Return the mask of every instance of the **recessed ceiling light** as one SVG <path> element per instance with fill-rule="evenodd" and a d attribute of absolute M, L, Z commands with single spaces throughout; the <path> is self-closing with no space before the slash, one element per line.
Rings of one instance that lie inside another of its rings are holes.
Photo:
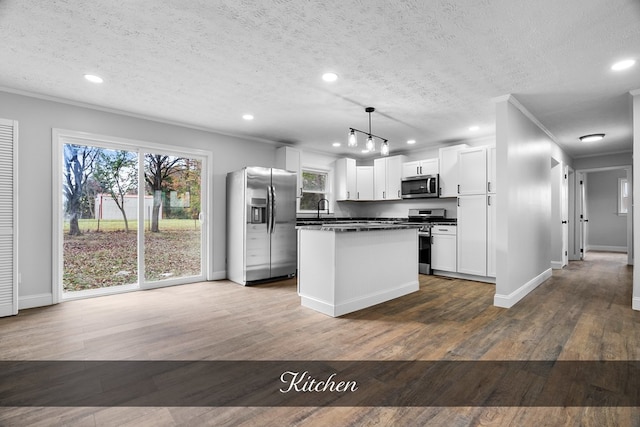
<path fill-rule="evenodd" d="M 369 153 L 370 150 L 366 149 L 361 150 L 362 153 Z"/>
<path fill-rule="evenodd" d="M 338 79 L 338 75 L 336 73 L 330 72 L 328 72 L 322 75 L 322 79 L 327 82 L 333 82 L 337 80 Z"/>
<path fill-rule="evenodd" d="M 245 120 L 249 121 L 254 119 L 254 116 L 251 114 L 245 114 L 241 117 Z"/>
<path fill-rule="evenodd" d="M 631 67 L 635 64 L 636 61 L 632 59 L 626 59 L 628 60 L 624 60 L 617 62 L 610 67 L 614 71 L 621 71 L 627 69 Z"/>
<path fill-rule="evenodd" d="M 407 144 L 410 144 L 411 145 L 416 143 L 416 140 L 412 139 L 410 140 L 409 141 L 408 139 Z"/>
<path fill-rule="evenodd" d="M 597 134 L 593 134 L 585 135 L 578 138 L 583 142 L 593 142 L 598 141 L 603 139 L 605 135 L 604 133 L 601 133 Z"/>
<path fill-rule="evenodd" d="M 475 125 L 474 126 L 470 126 L 469 129 L 469 131 L 476 131 L 480 129 L 479 126 Z"/>
<path fill-rule="evenodd" d="M 334 147 L 340 147 L 341 145 L 341 143 L 339 142 L 333 142 L 332 145 Z"/>
<path fill-rule="evenodd" d="M 87 80 L 93 83 L 102 83 L 103 81 L 103 79 L 101 77 L 94 75 L 89 74 L 85 74 L 84 77 Z"/>

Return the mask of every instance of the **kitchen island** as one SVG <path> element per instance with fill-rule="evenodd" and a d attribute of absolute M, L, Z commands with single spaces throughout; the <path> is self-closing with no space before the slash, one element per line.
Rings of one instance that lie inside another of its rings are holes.
<path fill-rule="evenodd" d="M 302 305 L 334 317 L 340 316 L 414 292 L 419 289 L 418 274 L 418 236 L 416 227 L 400 224 L 352 223 L 350 224 L 328 224 L 298 227 L 298 291 Z"/>

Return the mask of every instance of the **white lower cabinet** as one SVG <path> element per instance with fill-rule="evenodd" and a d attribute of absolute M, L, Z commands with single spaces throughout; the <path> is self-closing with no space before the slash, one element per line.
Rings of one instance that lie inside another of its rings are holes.
<path fill-rule="evenodd" d="M 478 195 L 459 196 L 458 200 L 457 217 L 457 271 L 461 273 L 479 276 L 487 276 L 487 194 L 480 194 Z"/>
<path fill-rule="evenodd" d="M 434 270 L 456 272 L 457 268 L 457 263 L 456 261 L 457 253 L 456 226 L 442 226 L 434 225 L 431 230 L 431 269 Z"/>

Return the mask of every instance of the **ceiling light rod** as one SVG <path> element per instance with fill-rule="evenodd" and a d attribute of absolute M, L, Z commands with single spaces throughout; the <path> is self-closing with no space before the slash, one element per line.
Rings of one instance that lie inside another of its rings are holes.
<path fill-rule="evenodd" d="M 356 132 L 361 133 L 367 135 L 367 141 L 366 146 L 368 151 L 375 151 L 375 144 L 373 138 L 377 138 L 382 140 L 381 153 L 383 156 L 387 156 L 389 153 L 389 147 L 387 139 L 377 135 L 371 133 L 371 113 L 375 111 L 375 107 L 366 107 L 365 112 L 369 114 L 369 132 L 350 127 L 349 132 L 348 147 L 356 147 L 357 143 Z"/>
<path fill-rule="evenodd" d="M 376 135 L 369 132 L 364 131 L 354 128 L 349 128 L 351 132 L 352 131 L 353 131 L 361 133 L 366 135 L 369 136 L 377 138 L 383 141 L 384 142 L 388 142 L 388 140 L 382 137 Z"/>

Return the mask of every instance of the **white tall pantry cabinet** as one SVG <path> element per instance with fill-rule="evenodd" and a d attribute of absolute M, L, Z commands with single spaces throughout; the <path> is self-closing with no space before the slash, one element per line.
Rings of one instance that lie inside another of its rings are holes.
<path fill-rule="evenodd" d="M 458 272 L 478 276 L 487 276 L 488 231 L 487 164 L 487 147 L 475 147 L 458 151 L 458 194 L 457 227 L 457 250 Z"/>
<path fill-rule="evenodd" d="M 12 120 L 0 119 L 0 160 L 2 164 L 0 171 L 0 317 L 18 314 L 18 298 L 17 239 L 17 150 L 17 122 Z"/>

